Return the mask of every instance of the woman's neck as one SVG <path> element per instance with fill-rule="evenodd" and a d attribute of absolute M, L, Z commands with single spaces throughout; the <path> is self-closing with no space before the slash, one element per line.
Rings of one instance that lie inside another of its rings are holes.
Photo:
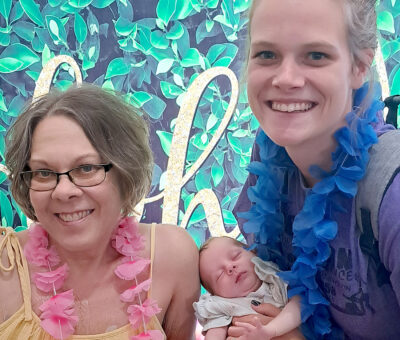
<path fill-rule="evenodd" d="M 318 143 L 304 143 L 300 145 L 287 147 L 285 148 L 289 156 L 304 177 L 307 186 L 311 188 L 320 180 L 311 175 L 309 170 L 311 165 L 315 165 L 328 172 L 331 168 L 332 162 L 332 154 L 335 150 L 337 146 L 337 142 L 333 136 L 318 141 Z"/>

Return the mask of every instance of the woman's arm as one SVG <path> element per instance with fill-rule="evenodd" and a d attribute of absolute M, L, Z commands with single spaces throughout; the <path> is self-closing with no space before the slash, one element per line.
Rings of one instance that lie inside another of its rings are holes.
<path fill-rule="evenodd" d="M 165 294 L 169 294 L 169 301 L 162 324 L 168 340 L 189 340 L 194 338 L 194 334 L 196 321 L 192 304 L 199 299 L 200 291 L 200 286 L 198 270 L 198 250 L 190 235 L 184 229 L 174 226 L 158 226 L 156 237 L 157 261 L 154 267 L 155 273 L 155 280 L 164 280 L 156 283 L 158 287 L 158 294 L 165 298 Z"/>
<path fill-rule="evenodd" d="M 205 340 L 225 340 L 227 335 L 227 326 L 224 327 L 212 328 L 207 331 L 205 336 Z"/>
<path fill-rule="evenodd" d="M 264 325 L 265 325 L 272 321 L 281 311 L 280 309 L 270 304 L 262 304 L 258 306 L 251 306 L 259 314 L 255 315 L 254 314 L 241 317 L 234 317 L 232 324 L 228 329 L 228 336 L 227 340 L 238 340 L 236 339 L 244 340 L 246 339 L 245 334 L 247 329 L 240 326 L 236 326 L 237 322 L 245 322 L 255 326 L 259 325 L 259 321 Z M 277 340 L 305 340 L 305 339 L 301 332 L 297 328 L 281 336 L 275 337 L 272 339 Z"/>

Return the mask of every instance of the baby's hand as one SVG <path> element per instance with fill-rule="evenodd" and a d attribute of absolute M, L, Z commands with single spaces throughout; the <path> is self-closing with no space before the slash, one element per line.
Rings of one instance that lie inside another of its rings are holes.
<path fill-rule="evenodd" d="M 243 328 L 243 335 L 238 338 L 238 340 L 258 340 L 262 339 L 265 340 L 269 340 L 276 336 L 276 331 L 267 326 L 263 326 L 258 318 L 254 323 L 254 325 L 249 323 L 239 322 L 235 322 L 235 326 Z"/>

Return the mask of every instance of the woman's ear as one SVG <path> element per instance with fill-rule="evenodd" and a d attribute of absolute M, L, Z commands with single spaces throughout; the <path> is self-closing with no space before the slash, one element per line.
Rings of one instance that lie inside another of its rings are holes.
<path fill-rule="evenodd" d="M 371 67 L 374 58 L 374 54 L 375 54 L 373 49 L 367 48 L 369 49 L 363 49 L 360 54 L 354 62 L 352 69 L 352 76 L 351 74 L 352 79 L 351 84 L 353 89 L 357 89 L 361 87 L 365 81 L 365 79 Z"/>

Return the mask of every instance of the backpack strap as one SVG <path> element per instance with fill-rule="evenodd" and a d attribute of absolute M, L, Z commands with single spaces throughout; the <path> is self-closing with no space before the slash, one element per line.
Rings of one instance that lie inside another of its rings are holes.
<path fill-rule="evenodd" d="M 380 205 L 387 190 L 395 177 L 400 171 L 400 130 L 392 130 L 380 136 L 378 143 L 372 146 L 369 152 L 370 156 L 370 160 L 367 167 L 367 171 L 365 176 L 358 184 L 358 190 L 355 204 L 357 224 L 361 231 L 359 243 L 362 251 L 373 259 L 377 267 L 377 279 L 379 287 L 385 283 L 389 282 L 389 273 L 384 266 L 380 259 L 378 243 L 379 239 L 379 227 L 378 222 Z"/>

